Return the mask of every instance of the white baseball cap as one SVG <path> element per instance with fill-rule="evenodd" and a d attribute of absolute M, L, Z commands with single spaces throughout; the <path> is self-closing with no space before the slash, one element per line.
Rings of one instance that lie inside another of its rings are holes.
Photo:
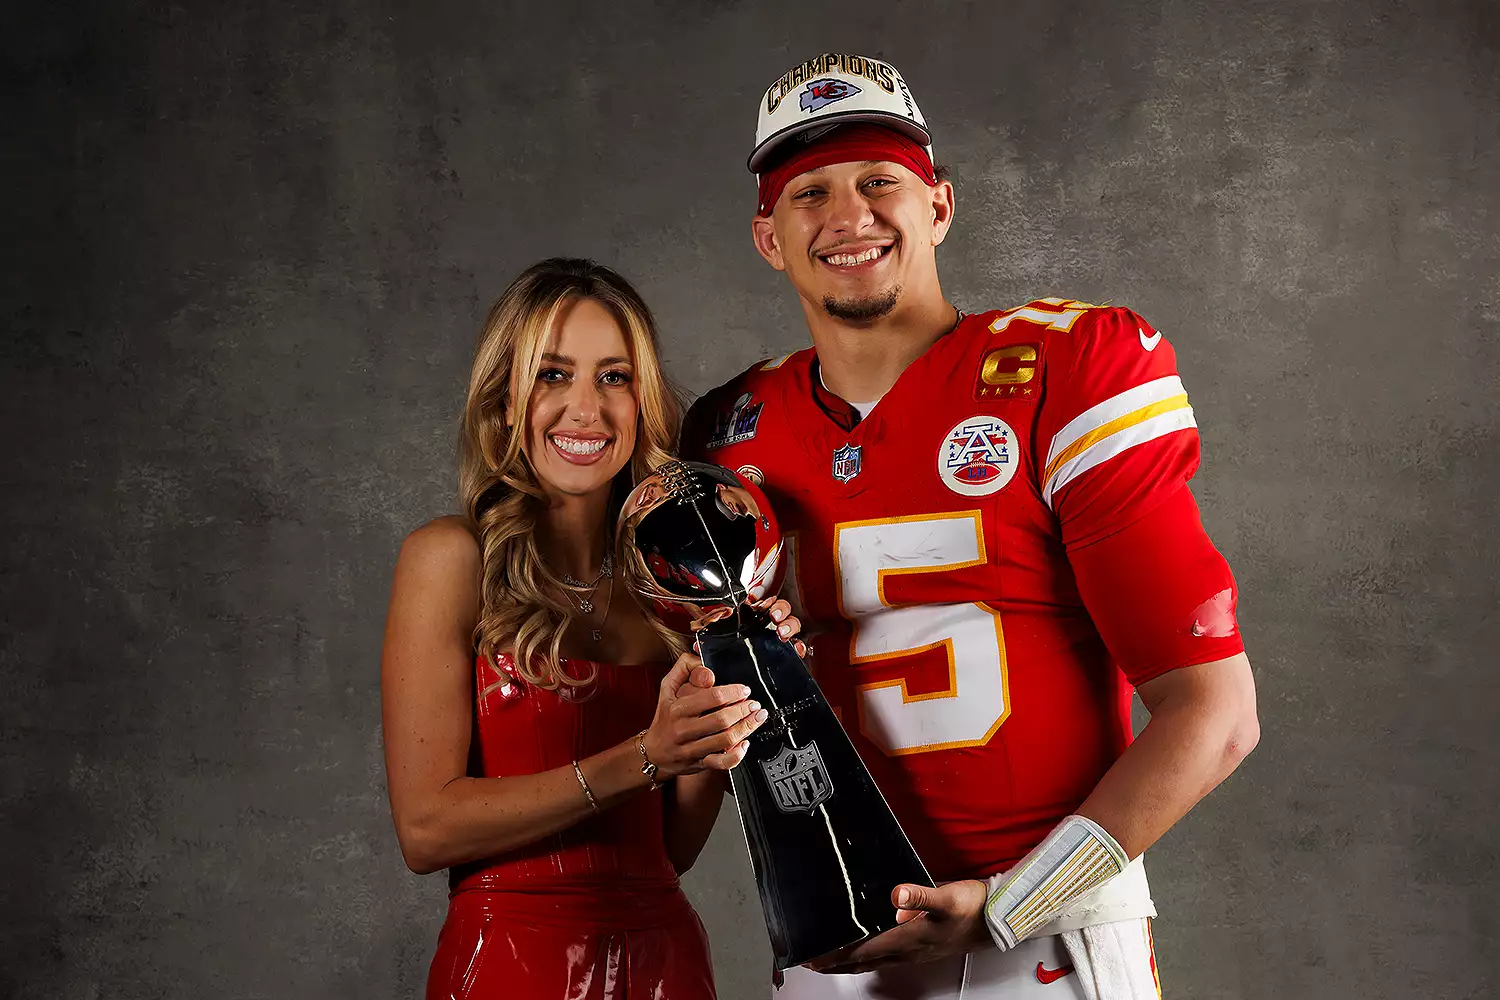
<path fill-rule="evenodd" d="M 892 127 L 922 145 L 931 159 L 931 138 L 924 119 L 900 73 L 890 64 L 868 57 L 850 54 L 824 53 L 789 70 L 766 91 L 758 109 L 755 147 L 746 166 L 757 175 L 772 153 L 792 137 L 813 138 L 834 125 L 845 122 L 868 122 Z"/>

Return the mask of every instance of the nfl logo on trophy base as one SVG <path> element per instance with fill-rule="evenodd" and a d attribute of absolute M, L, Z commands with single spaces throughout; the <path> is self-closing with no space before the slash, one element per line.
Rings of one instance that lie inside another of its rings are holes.
<path fill-rule="evenodd" d="M 761 765 L 778 808 L 787 813 L 810 813 L 833 794 L 833 788 L 815 742 L 801 748 L 787 747 L 773 759 L 762 761 Z"/>

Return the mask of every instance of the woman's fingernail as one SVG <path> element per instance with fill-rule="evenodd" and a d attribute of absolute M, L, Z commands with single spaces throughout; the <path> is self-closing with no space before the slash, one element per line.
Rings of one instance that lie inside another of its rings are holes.
<path fill-rule="evenodd" d="M 748 704 L 748 708 L 751 713 L 758 711 L 761 707 L 759 703 L 755 701 L 750 701 Z"/>
<path fill-rule="evenodd" d="M 762 708 L 756 714 L 756 719 L 757 723 L 764 723 L 768 717 L 768 712 Z"/>
<path fill-rule="evenodd" d="M 739 688 L 739 697 L 742 699 L 749 698 L 752 692 L 748 686 L 741 685 Z"/>

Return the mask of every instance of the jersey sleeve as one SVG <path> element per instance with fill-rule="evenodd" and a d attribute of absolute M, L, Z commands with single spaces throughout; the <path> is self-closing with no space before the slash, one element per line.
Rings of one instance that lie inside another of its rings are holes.
<path fill-rule="evenodd" d="M 1226 658 L 1244 650 L 1236 620 L 1237 590 L 1230 568 L 1207 535 L 1187 483 L 1199 466 L 1201 450 L 1194 414 L 1176 366 L 1175 352 L 1159 331 L 1127 308 L 1097 310 L 1067 334 L 1062 363 L 1052 373 L 1039 422 L 1038 449 L 1046 454 L 1039 477 L 1042 497 L 1055 513 L 1081 597 L 1110 653 L 1132 684 L 1137 685 L 1178 667 Z"/>
<path fill-rule="evenodd" d="M 678 456 L 684 460 L 716 463 L 715 452 L 734 444 L 754 438 L 764 401 L 758 394 L 764 393 L 769 387 L 775 371 L 792 355 L 781 358 L 759 361 L 729 381 L 707 392 L 693 403 L 684 419 L 678 442 Z"/>
<path fill-rule="evenodd" d="M 1092 544 L 1074 549 L 1069 556 L 1082 600 L 1110 654 L 1132 685 L 1139 685 L 1176 668 L 1227 658 L 1245 649 L 1236 619 L 1238 590 L 1229 566 L 1206 534 L 1192 493 L 1184 486 L 1128 526 Z"/>
<path fill-rule="evenodd" d="M 1094 542 L 1128 526 L 1184 486 L 1199 466 L 1200 448 L 1194 415 L 1176 367 L 1175 352 L 1159 331 L 1127 308 L 1092 309 L 1070 332 L 1056 336 L 1049 347 L 1060 364 L 1051 365 L 1038 423 L 1039 487 L 1043 500 L 1058 517 L 1063 541 L 1070 549 Z"/>

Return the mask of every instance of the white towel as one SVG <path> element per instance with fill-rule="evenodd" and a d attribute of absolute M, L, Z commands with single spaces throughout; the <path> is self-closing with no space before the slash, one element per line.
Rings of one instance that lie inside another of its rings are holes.
<path fill-rule="evenodd" d="M 1148 927 L 1144 918 L 1096 924 L 1065 932 L 1060 936 L 1086 1000 L 1161 1000 L 1153 965 Z"/>

